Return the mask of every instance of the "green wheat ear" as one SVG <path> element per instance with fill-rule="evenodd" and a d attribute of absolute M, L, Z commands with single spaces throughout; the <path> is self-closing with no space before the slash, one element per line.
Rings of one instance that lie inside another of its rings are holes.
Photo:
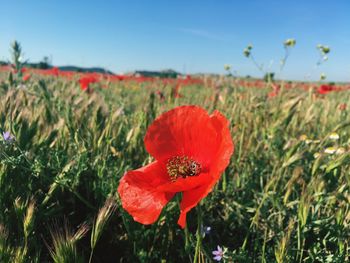
<path fill-rule="evenodd" d="M 93 252 L 106 224 L 108 220 L 115 210 L 116 208 L 115 197 L 109 197 L 105 202 L 104 206 L 99 210 L 97 217 L 93 225 L 91 236 L 91 242 L 90 240 L 91 249 L 90 262 L 92 259 Z"/>
<path fill-rule="evenodd" d="M 65 221 L 63 228 L 59 228 L 57 224 L 51 230 L 52 243 L 52 247 L 49 247 L 50 254 L 52 259 L 54 263 L 70 262 L 74 262 L 81 263 L 85 262 L 83 257 L 78 254 L 77 246 L 77 242 L 83 238 L 89 230 L 89 224 L 83 223 L 74 234 L 68 225 L 67 221 Z"/>
<path fill-rule="evenodd" d="M 34 215 L 35 209 L 35 202 L 33 199 L 29 201 L 26 212 L 23 222 L 24 235 L 26 240 L 27 240 L 29 236 L 32 232 L 33 231 L 35 214 Z"/>

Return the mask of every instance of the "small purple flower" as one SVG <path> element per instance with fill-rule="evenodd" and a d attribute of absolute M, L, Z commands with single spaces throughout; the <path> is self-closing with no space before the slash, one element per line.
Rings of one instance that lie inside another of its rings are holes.
<path fill-rule="evenodd" d="M 214 255 L 213 259 L 217 261 L 221 261 L 221 260 L 224 256 L 225 251 L 223 251 L 223 250 L 218 244 L 217 249 L 217 250 L 212 251 L 213 256 Z"/>
<path fill-rule="evenodd" d="M 5 142 L 12 142 L 14 139 L 14 135 L 13 137 L 9 131 L 5 132 L 3 132 L 2 135 Z"/>

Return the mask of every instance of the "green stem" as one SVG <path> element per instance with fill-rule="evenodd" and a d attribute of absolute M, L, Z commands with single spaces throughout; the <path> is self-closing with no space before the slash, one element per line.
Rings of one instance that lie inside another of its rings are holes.
<path fill-rule="evenodd" d="M 92 261 L 92 258 L 94 249 L 92 247 L 89 259 L 89 263 L 93 262 Z"/>
<path fill-rule="evenodd" d="M 300 223 L 298 223 L 297 234 L 297 258 L 301 259 L 300 258 L 299 253 L 300 253 L 301 247 L 301 242 L 300 227 Z"/>
<path fill-rule="evenodd" d="M 82 202 L 88 207 L 91 209 L 96 210 L 98 209 L 92 205 L 84 198 L 77 192 L 72 189 L 68 187 L 69 190 Z"/>
<path fill-rule="evenodd" d="M 261 263 L 266 263 L 265 255 L 266 245 L 267 240 L 268 228 L 266 227 L 264 235 L 264 241 L 262 251 Z"/>
<path fill-rule="evenodd" d="M 303 237 L 303 233 L 302 235 L 302 242 L 301 251 L 300 258 L 299 262 L 301 263 L 303 260 L 303 254 L 304 250 L 305 240 Z"/>
<path fill-rule="evenodd" d="M 237 161 L 237 166 L 240 163 L 242 156 L 244 141 L 245 132 L 246 126 L 243 126 L 243 127 L 241 135 L 239 149 Z"/>
<path fill-rule="evenodd" d="M 288 58 L 290 53 L 289 54 L 289 50 L 286 46 L 285 49 L 285 54 L 283 60 L 282 58 L 282 63 L 280 67 L 280 72 L 282 72 Z"/>
<path fill-rule="evenodd" d="M 185 232 L 185 251 L 189 251 L 190 245 L 189 233 L 187 225 L 186 225 L 184 230 Z"/>
<path fill-rule="evenodd" d="M 263 73 L 265 73 L 265 72 L 262 66 L 258 64 L 252 54 L 251 53 L 250 57 L 252 61 L 257 68 L 257 69 Z"/>
<path fill-rule="evenodd" d="M 55 183 L 65 188 L 75 195 L 76 197 L 88 207 L 91 209 L 96 211 L 98 209 L 95 207 L 91 204 L 83 197 L 80 194 L 70 187 L 63 183 L 61 183 L 58 181 L 55 182 Z M 42 203 L 44 204 L 48 201 L 46 199 L 46 201 Z"/>
<path fill-rule="evenodd" d="M 197 224 L 196 239 L 197 239 L 195 251 L 194 259 L 193 261 L 194 263 L 199 262 L 199 254 L 201 249 L 202 233 L 201 235 L 202 219 L 201 208 L 199 204 L 197 207 L 197 214 L 198 212 L 197 219 Z"/>

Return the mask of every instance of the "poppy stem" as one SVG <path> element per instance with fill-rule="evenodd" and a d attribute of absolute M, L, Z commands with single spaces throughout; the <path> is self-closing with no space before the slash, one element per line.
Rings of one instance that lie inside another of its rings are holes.
<path fill-rule="evenodd" d="M 196 245 L 194 258 L 193 262 L 195 263 L 200 261 L 199 258 L 199 254 L 201 249 L 202 235 L 201 231 L 202 227 L 202 218 L 201 207 L 199 204 L 197 207 L 197 223 L 196 240 L 197 240 Z"/>
<path fill-rule="evenodd" d="M 184 232 L 185 232 L 185 250 L 186 252 L 190 251 L 191 248 L 190 243 L 190 238 L 188 229 L 187 224 L 186 224 Z"/>

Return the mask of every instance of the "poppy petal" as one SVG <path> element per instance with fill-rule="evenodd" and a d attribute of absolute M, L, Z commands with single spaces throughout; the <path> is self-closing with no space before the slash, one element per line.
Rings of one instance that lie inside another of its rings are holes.
<path fill-rule="evenodd" d="M 186 191 L 197 188 L 198 187 L 202 185 L 206 185 L 211 181 L 214 179 L 207 173 L 201 173 L 200 175 L 196 176 L 183 178 L 179 178 L 174 182 L 169 182 L 161 185 L 157 187 L 158 192 L 159 191 L 170 192 L 181 192 Z"/>
<path fill-rule="evenodd" d="M 209 186 L 207 185 L 199 187 L 198 188 L 183 192 L 183 195 L 182 200 L 180 204 L 180 216 L 178 220 L 178 224 L 183 228 L 185 227 L 186 223 L 186 218 L 187 212 L 188 212 L 200 202 L 212 189 L 212 186 L 216 183 L 211 183 Z"/>
<path fill-rule="evenodd" d="M 234 151 L 234 146 L 229 128 L 229 122 L 219 111 L 214 111 L 214 113 L 210 116 L 212 124 L 216 128 L 217 132 L 220 137 L 220 144 L 217 152 L 211 167 L 210 173 L 220 177 L 221 174 L 226 168 L 229 165 L 230 159 Z"/>
<path fill-rule="evenodd" d="M 228 165 L 231 157 L 234 150 L 234 146 L 231 137 L 230 131 L 228 127 L 229 123 L 227 119 L 223 115 L 216 110 L 210 117 L 214 127 L 216 128 L 218 136 L 220 137 L 220 144 L 217 152 L 215 155 L 213 163 L 211 164 L 210 175 L 211 181 L 195 189 L 189 190 L 183 192 L 183 197 L 180 206 L 181 211 L 178 223 L 183 229 L 186 224 L 186 216 L 187 212 L 197 205 L 212 189 L 216 183 L 219 179 L 221 174 L 225 169 Z"/>
<path fill-rule="evenodd" d="M 158 162 L 154 162 L 137 170 L 129 171 L 122 177 L 118 188 L 118 192 L 120 196 L 123 208 L 130 214 L 133 216 L 134 220 L 143 224 L 153 224 L 158 218 L 162 209 L 170 200 L 174 195 L 174 194 L 156 191 L 156 186 L 165 182 L 168 180 L 163 167 Z"/>
<path fill-rule="evenodd" d="M 205 110 L 197 106 L 180 106 L 163 114 L 150 125 L 148 129 L 144 140 L 146 149 L 156 160 L 165 161 L 170 158 L 176 156 L 187 156 L 201 163 L 202 167 L 209 167 L 211 161 L 216 151 L 217 153 L 218 142 L 217 133 L 210 120 L 210 117 Z"/>

